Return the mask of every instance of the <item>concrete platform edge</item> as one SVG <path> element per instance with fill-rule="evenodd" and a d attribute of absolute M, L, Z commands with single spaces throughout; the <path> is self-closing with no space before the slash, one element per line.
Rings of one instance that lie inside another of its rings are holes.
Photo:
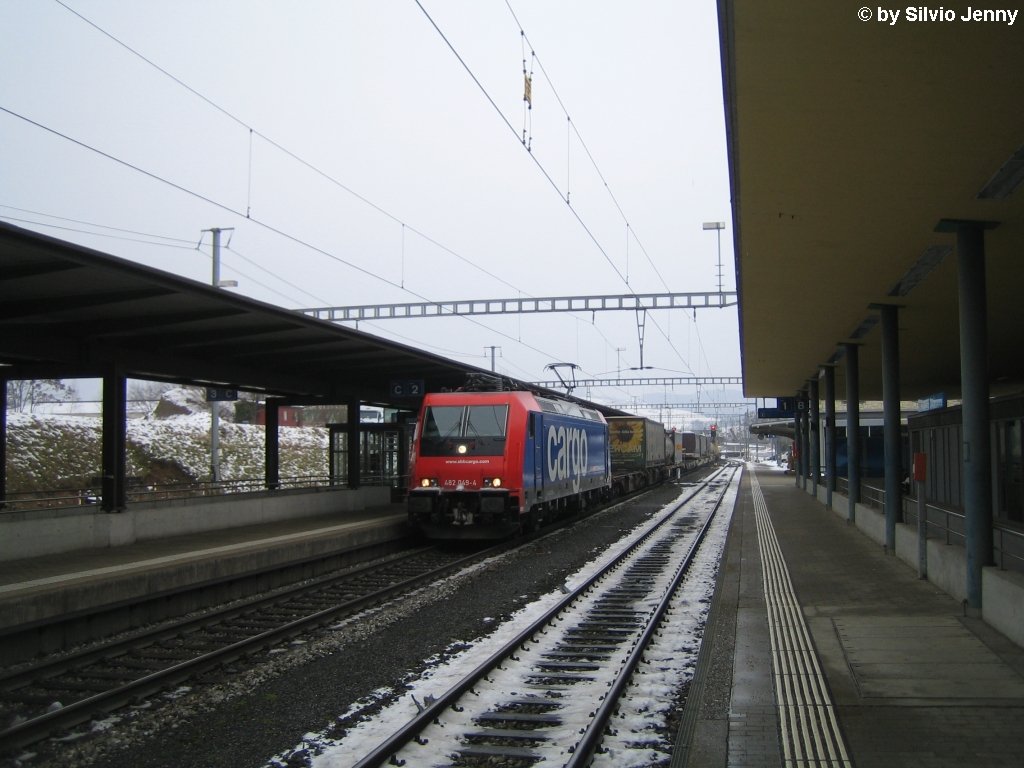
<path fill-rule="evenodd" d="M 737 494 L 725 547 L 716 580 L 716 584 L 705 627 L 694 675 L 687 697 L 686 706 L 677 732 L 670 768 L 719 768 L 727 764 L 730 691 L 736 630 L 736 608 L 738 599 L 742 528 L 737 523 L 737 513 L 742 494 Z M 715 693 L 710 693 L 709 682 L 714 689 Z"/>
<path fill-rule="evenodd" d="M 312 530 L 308 536 L 290 538 L 276 544 L 266 540 L 247 541 L 230 547 L 214 547 L 205 554 L 201 550 L 179 558 L 170 557 L 67 575 L 54 584 L 27 585 L 0 595 L 0 630 L 8 631 L 54 618 L 112 606 L 143 596 L 152 596 L 213 582 L 252 575 L 264 569 L 331 555 L 403 537 L 409 533 L 403 516 L 387 524 L 371 521 L 320 534 Z"/>

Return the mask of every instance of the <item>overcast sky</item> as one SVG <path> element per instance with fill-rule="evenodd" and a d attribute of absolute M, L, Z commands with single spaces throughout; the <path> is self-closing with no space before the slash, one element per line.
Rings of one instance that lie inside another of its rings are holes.
<path fill-rule="evenodd" d="M 718 241 L 702 222 L 726 222 L 721 242 L 722 288 L 735 290 L 720 68 L 715 3 L 672 0 L 419 0 L 228 1 L 0 0 L 0 215 L 4 220 L 206 283 L 211 277 L 210 227 L 226 228 L 221 278 L 239 281 L 234 291 L 287 308 L 477 299 L 719 290 Z M 547 363 L 576 362 L 582 377 L 609 377 L 640 364 L 637 318 L 632 312 L 361 322 L 360 329 L 485 368 L 496 345 L 498 370 L 529 381 L 553 379 Z M 739 376 L 736 308 L 732 309 L 652 312 L 644 325 L 643 375 Z M 609 404 L 656 391 L 672 402 L 691 402 L 694 387 L 672 390 L 601 388 L 579 393 Z M 523 58 L 532 74 L 532 111 L 523 110 Z M 701 399 L 735 399 L 737 388 L 704 387 Z"/>

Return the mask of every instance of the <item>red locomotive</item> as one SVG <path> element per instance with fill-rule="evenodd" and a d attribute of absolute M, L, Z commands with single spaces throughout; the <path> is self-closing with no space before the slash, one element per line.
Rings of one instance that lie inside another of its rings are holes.
<path fill-rule="evenodd" d="M 564 510 L 578 510 L 609 495 L 612 486 L 607 424 L 601 413 L 567 401 L 548 399 L 526 391 L 432 393 L 424 397 L 414 440 L 408 507 L 410 523 L 428 536 L 438 538 L 496 538 L 535 528 Z"/>

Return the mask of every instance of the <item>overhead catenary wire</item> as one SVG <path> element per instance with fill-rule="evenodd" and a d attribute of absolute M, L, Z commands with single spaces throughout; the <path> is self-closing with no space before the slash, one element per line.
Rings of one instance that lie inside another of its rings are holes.
<path fill-rule="evenodd" d="M 104 158 L 217 208 L 241 218 L 246 218 L 242 212 L 230 206 L 115 156 L 25 116 L 0 104 L 0 111 L 12 116 L 46 132 L 63 139 Z M 428 298 L 408 288 L 403 288 L 395 282 L 364 268 L 352 263 L 301 238 L 255 217 L 248 217 L 247 220 L 262 228 L 296 244 L 311 250 L 376 280 L 404 291 L 425 302 L 436 303 L 435 299 Z M 543 356 L 552 357 L 551 353 L 547 352 L 470 317 L 461 316 L 464 320 L 517 343 Z"/>
<path fill-rule="evenodd" d="M 247 194 L 247 199 L 246 216 L 249 217 L 251 213 L 252 183 L 253 153 L 253 136 L 254 132 L 251 127 L 249 130 L 248 163 Z"/>
<path fill-rule="evenodd" d="M 568 189 L 563 195 L 557 184 L 543 165 L 532 152 L 528 152 L 535 165 L 559 196 L 563 198 L 572 214 L 613 270 L 628 287 L 628 282 L 590 228 L 585 223 L 580 215 L 569 203 Z M 417 5 L 487 100 L 513 135 L 517 135 L 515 129 L 502 111 L 448 38 L 420 2 L 415 0 Z M 689 367 L 688 363 L 659 324 L 655 321 L 655 325 L 683 364 Z M 543 67 L 538 57 L 537 61 L 543 72 Z M 567 114 L 567 122 L 571 125 L 571 119 Z"/>
<path fill-rule="evenodd" d="M 506 5 L 520 31 L 523 40 L 531 46 L 532 54 L 540 70 L 567 119 L 567 131 L 571 130 L 576 136 L 608 194 L 626 225 L 626 271 L 625 275 L 615 270 L 626 286 L 630 289 L 629 276 L 629 240 L 631 234 L 666 290 L 670 290 L 669 286 L 642 243 L 636 235 L 604 175 L 570 115 L 555 86 L 544 67 L 543 63 L 535 51 L 509 1 L 506 0 Z M 672 342 L 670 334 L 665 331 L 656 320 L 651 320 L 684 365 L 690 367 L 688 362 Z M 569 180 L 571 176 L 571 133 L 567 137 L 567 186 L 564 200 L 569 204 Z M 693 323 L 696 327 L 696 318 Z M 696 333 L 700 336 L 698 328 Z"/>
<path fill-rule="evenodd" d="M 440 242 L 408 224 L 398 217 L 354 190 L 313 163 L 305 159 L 252 126 L 165 69 L 160 66 L 137 50 L 128 45 L 66 4 L 63 0 L 55 0 L 59 5 L 91 27 L 147 64 L 237 124 L 245 128 L 249 136 L 249 162 L 245 213 L 241 215 L 271 230 L 275 228 L 252 218 L 253 159 L 255 139 L 259 138 L 285 155 L 328 181 L 379 213 L 399 224 L 404 230 L 408 229 L 413 233 L 462 262 L 486 275 L 493 280 L 522 293 L 520 289 L 501 277 L 457 253 Z M 593 158 L 593 156 L 573 122 L 569 118 L 567 112 L 567 123 L 596 169 L 613 201 L 622 214 L 621 208 Z M 575 210 L 571 206 L 567 206 L 588 236 L 622 280 L 622 275 L 590 229 Z M 307 246 L 347 266 L 365 274 L 370 274 L 364 269 L 355 264 L 323 251 L 283 232 L 279 232 L 282 236 L 291 237 L 296 242 Z M 685 365 L 686 361 L 672 343 L 670 338 L 655 320 L 655 325 Z M 435 28 L 452 50 L 472 77 L 472 72 L 444 36 L 434 23 Z M 532 62 L 536 62 L 546 79 L 550 80 L 543 68 L 543 64 L 531 49 Z M 591 323 L 611 349 L 615 346 L 596 325 Z M 557 186 L 535 158 L 535 162 L 547 178 L 552 187 L 557 191 Z M 633 230 L 633 237 L 650 262 L 650 258 Z M 397 287 L 404 291 L 404 265 L 403 272 Z M 525 45 L 529 42 L 525 32 L 521 30 L 524 44 L 524 64 L 525 62 Z M 417 4 L 433 25 L 433 21 L 418 1 Z M 486 89 L 473 77 L 481 91 L 487 96 Z M 656 265 L 650 263 L 664 284 L 664 279 L 657 271 Z M 233 210 L 233 206 L 220 206 L 228 210 Z M 488 96 L 493 107 L 501 114 L 494 103 Z M 555 92 L 556 99 L 562 104 L 560 96 Z M 533 63 L 531 63 L 530 76 L 532 81 Z M 391 285 L 396 285 L 393 281 L 384 280 Z M 515 133 L 510 124 L 505 120 L 509 127 Z"/>
<path fill-rule="evenodd" d="M 255 128 L 146 56 L 71 7 L 61 0 L 53 0 L 59 5 L 101 34 L 139 59 L 247 131 L 249 138 L 249 158 L 247 200 L 245 218 L 251 219 L 253 137 L 259 138 L 288 157 L 387 218 L 402 226 L 403 244 L 403 273 L 397 287 L 404 291 L 404 237 L 406 229 L 429 243 L 488 277 L 523 295 L 532 296 L 503 278 L 451 249 L 370 200 L 325 171 Z M 604 334 L 597 330 L 607 345 L 613 346 Z M 532 64 L 530 74 L 532 80 Z M 591 238 L 596 243 L 592 233 Z"/>
<path fill-rule="evenodd" d="M 421 231 L 405 222 L 399 217 L 375 203 L 309 161 L 255 128 L 143 54 L 60 0 L 53 0 L 95 30 L 145 63 L 247 131 L 250 137 L 249 202 L 251 204 L 251 180 L 252 137 L 259 138 L 288 157 L 384 216 L 401 225 L 424 240 L 487 276 L 514 290 L 519 290 L 504 279 L 463 256 Z M 251 218 L 251 205 L 247 204 L 246 218 Z"/>
<path fill-rule="evenodd" d="M 526 43 L 525 32 L 521 31 L 521 44 L 523 56 L 523 70 L 524 90 L 523 103 L 524 101 L 523 130 L 522 142 L 528 151 L 532 151 L 532 89 L 534 52 L 531 49 L 531 63 L 529 71 L 527 71 L 525 49 Z"/>
<path fill-rule="evenodd" d="M 316 301 L 324 300 L 283 277 L 281 271 L 271 271 L 252 259 L 246 256 L 228 244 L 222 249 L 245 261 L 248 264 L 272 277 L 276 283 L 281 283 Z M 238 267 L 222 259 L 222 264 L 230 268 L 247 279 L 269 291 L 283 298 L 292 300 L 292 298 L 261 281 L 254 278 L 238 269 Z"/>
<path fill-rule="evenodd" d="M 531 48 L 531 54 L 560 107 L 567 117 L 567 121 L 571 130 L 576 137 L 614 205 L 625 223 L 629 227 L 629 220 L 612 190 L 591 151 L 580 133 L 576 122 L 571 120 L 568 110 L 552 80 L 545 69 L 542 61 L 536 53 L 509 0 L 505 0 L 506 6 L 520 31 L 522 38 Z M 633 232 L 634 237 L 655 273 L 658 277 L 666 291 L 672 292 L 647 250 Z"/>
<path fill-rule="evenodd" d="M 0 213 L 0 218 L 10 221 L 97 236 L 107 237 L 125 241 L 178 249 L 199 251 L 201 244 L 185 239 L 121 228 L 78 219 L 69 218 L 4 204 L 0 204 L 0 208 L 5 208 L 25 214 L 53 219 L 100 229 L 107 229 L 113 232 L 132 234 L 140 237 L 125 237 L 121 234 L 110 234 L 55 224 Z M 228 242 L 223 249 L 260 271 L 270 275 L 275 283 L 281 283 L 320 303 L 327 303 L 325 299 L 309 292 L 284 278 L 279 272 L 272 272 L 234 247 Z M 396 332 L 374 323 L 366 322 L 368 326 L 387 333 L 417 346 L 455 357 L 474 358 L 480 355 L 434 345 Z M 222 266 L 247 280 L 286 300 L 293 299 L 271 285 L 258 279 L 226 259 L 222 259 Z M 511 363 L 506 363 L 510 367 L 517 369 L 525 380 L 530 378 L 529 372 Z M 168 242 L 152 242 L 141 237 L 163 240 Z"/>
<path fill-rule="evenodd" d="M 516 130 L 464 59 L 419 0 L 414 0 L 419 8 L 441 38 L 445 43 L 509 130 L 517 138 L 517 143 L 521 143 Z M 593 232 L 571 205 L 567 206 L 581 227 L 617 275 L 622 279 L 622 274 Z M 548 171 L 532 152 L 527 153 L 544 177 L 559 196 L 568 203 L 567 195 L 563 193 Z"/>
<path fill-rule="evenodd" d="M 585 140 L 579 131 L 576 122 L 567 120 L 600 180 L 627 227 L 626 258 L 627 262 L 625 284 L 629 288 L 628 246 L 630 234 L 666 290 L 671 291 L 663 276 L 644 245 L 630 224 L 629 220 L 612 190 Z M 532 55 L 540 71 L 559 105 L 569 119 L 569 112 L 551 78 L 544 67 L 543 62 L 536 53 L 509 0 L 505 0 L 506 6 L 520 31 L 522 39 L 530 46 Z M 667 334 L 654 319 L 654 324 L 662 334 L 682 362 L 689 367 L 689 363 L 675 347 L 669 334 Z M 707 363 L 699 328 L 694 317 L 693 321 L 697 334 L 699 348 Z M 568 201 L 568 192 L 565 199 Z"/>
<path fill-rule="evenodd" d="M 563 193 L 548 171 L 532 152 L 528 152 L 529 156 L 557 194 L 566 202 L 566 206 L 620 280 L 629 288 L 628 281 L 582 217 L 570 203 L 568 189 Z M 415 0 L 416 4 L 472 80 L 513 135 L 518 136 L 514 127 L 455 47 L 419 0 Z M 682 363 L 689 367 L 688 363 L 659 324 L 655 320 L 654 324 Z M 571 127 L 571 118 L 566 111 L 567 121 Z M 538 56 L 538 64 L 544 73 L 543 66 Z"/>
<path fill-rule="evenodd" d="M 173 248 L 188 250 L 198 250 L 197 246 L 191 241 L 112 227 L 43 213 L 29 212 L 33 215 L 53 218 L 92 227 L 111 229 L 114 232 L 125 232 L 138 235 L 140 237 L 127 237 L 122 234 L 115 234 L 103 232 L 97 232 L 77 227 L 65 226 L 32 219 L 4 214 L 0 214 L 0 219 L 21 224 L 29 224 L 57 230 L 77 233 L 160 247 Z M 170 242 L 157 242 L 153 240 L 165 239 Z M 148 240 L 143 238 L 153 238 Z"/>

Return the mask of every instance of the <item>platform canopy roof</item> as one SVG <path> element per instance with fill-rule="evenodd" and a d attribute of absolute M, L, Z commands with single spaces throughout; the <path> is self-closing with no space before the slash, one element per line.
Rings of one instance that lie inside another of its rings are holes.
<path fill-rule="evenodd" d="M 986 236 L 990 378 L 993 395 L 1024 389 L 1024 184 L 1024 12 L 1010 25 L 1007 20 L 964 21 L 967 4 L 943 7 L 955 20 L 915 20 L 916 8 L 900 8 L 895 24 L 877 19 L 879 6 L 805 0 L 777 3 L 754 0 L 719 0 L 726 122 L 731 182 L 744 387 L 748 397 L 792 396 L 826 364 L 836 361 L 838 397 L 845 395 L 841 342 L 860 342 L 861 398 L 881 399 L 881 336 L 876 305 L 899 304 L 901 381 L 904 400 L 938 394 L 959 397 L 960 377 L 956 236 L 939 225 L 946 219 L 992 222 Z"/>
<path fill-rule="evenodd" d="M 464 387 L 468 374 L 489 375 L 486 371 L 349 328 L 245 297 L 0 222 L 0 378 L 84 378 L 110 375 L 236 389 L 274 395 L 299 404 L 362 402 L 397 407 L 418 407 L 418 398 L 407 385 L 421 382 L 426 391 Z M 558 393 L 511 382 L 547 395 Z M 612 414 L 622 412 L 588 404 Z"/>

